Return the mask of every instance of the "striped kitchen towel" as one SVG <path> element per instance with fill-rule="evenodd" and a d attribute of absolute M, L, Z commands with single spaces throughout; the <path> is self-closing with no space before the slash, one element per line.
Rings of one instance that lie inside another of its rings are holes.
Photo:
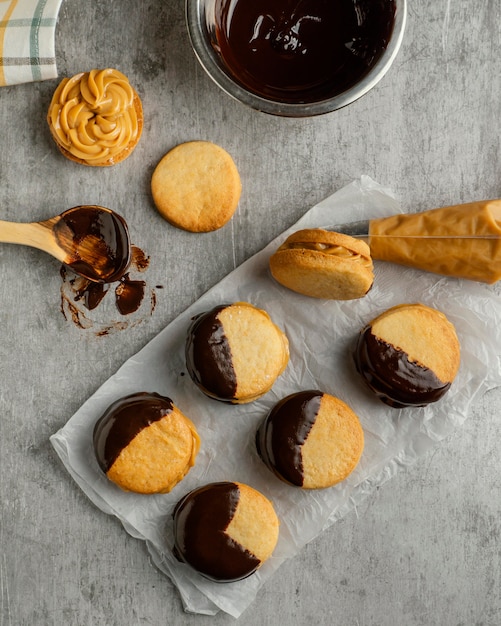
<path fill-rule="evenodd" d="M 0 0 L 0 86 L 11 85 L 28 82 L 56 78 L 57 72 L 55 54 L 55 31 L 58 14 L 62 0 Z"/>

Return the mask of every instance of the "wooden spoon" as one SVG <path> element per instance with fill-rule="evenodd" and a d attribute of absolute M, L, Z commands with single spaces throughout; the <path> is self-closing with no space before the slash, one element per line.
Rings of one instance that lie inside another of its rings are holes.
<path fill-rule="evenodd" d="M 94 282 L 106 283 L 118 280 L 123 276 L 131 261 L 131 247 L 127 224 L 123 218 L 109 209 L 93 205 L 84 205 L 72 208 L 59 215 L 44 221 L 28 223 L 14 223 L 0 220 L 0 242 L 27 245 L 45 251 L 53 256 L 76 273 Z"/>

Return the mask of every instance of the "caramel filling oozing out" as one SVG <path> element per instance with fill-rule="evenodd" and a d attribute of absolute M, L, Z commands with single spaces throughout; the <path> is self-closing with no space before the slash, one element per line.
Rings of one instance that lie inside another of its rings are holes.
<path fill-rule="evenodd" d="M 283 244 L 280 249 L 282 250 L 291 249 L 304 249 L 316 251 L 330 256 L 334 256 L 341 259 L 358 261 L 359 260 L 367 265 L 371 265 L 371 259 L 359 253 L 344 246 L 320 242 L 292 242 Z"/>
<path fill-rule="evenodd" d="M 114 69 L 102 69 L 78 74 L 70 78 L 63 79 L 54 94 L 49 110 L 49 119 L 53 133 L 60 146 L 73 156 L 93 165 L 109 164 L 120 153 L 139 137 L 140 123 L 134 103 L 135 93 L 126 76 Z"/>

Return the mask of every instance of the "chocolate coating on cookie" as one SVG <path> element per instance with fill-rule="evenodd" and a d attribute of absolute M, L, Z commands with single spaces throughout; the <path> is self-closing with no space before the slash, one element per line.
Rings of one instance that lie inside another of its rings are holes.
<path fill-rule="evenodd" d="M 93 440 L 96 459 L 109 480 L 125 491 L 147 494 L 160 493 L 168 493 L 181 481 L 195 463 L 200 445 L 200 440 L 195 425 L 175 406 L 170 398 L 154 393 L 140 392 L 125 397 L 111 404 L 94 426 Z"/>
<path fill-rule="evenodd" d="M 177 504 L 173 512 L 174 526 L 174 553 L 178 559 L 186 562 L 205 577 L 218 582 L 231 582 L 245 578 L 254 572 L 260 564 L 260 560 L 225 532 L 235 515 L 240 499 L 240 490 L 238 484 L 231 482 L 221 482 L 204 486 L 189 493 Z"/>
<path fill-rule="evenodd" d="M 275 405 L 259 428 L 256 435 L 256 446 L 259 455 L 264 462 L 278 477 L 292 485 L 303 486 L 304 478 L 302 456 L 302 448 L 314 423 L 318 413 L 323 392 L 317 391 L 304 391 L 292 395 L 285 398 Z"/>
<path fill-rule="evenodd" d="M 360 333 L 354 355 L 357 370 L 362 376 L 375 394 L 386 404 L 395 408 L 402 408 L 412 406 L 424 406 L 430 403 L 438 401 L 449 390 L 451 382 L 443 383 L 432 370 L 415 362 L 411 361 L 405 352 L 374 336 L 370 326 Z"/>
<path fill-rule="evenodd" d="M 291 485 L 305 489 L 320 489 L 330 487 L 346 479 L 359 462 L 364 446 L 364 436 L 362 427 L 358 417 L 346 403 L 331 395 L 314 389 L 293 394 L 283 399 L 273 407 L 259 428 L 256 437 L 256 446 L 259 455 L 268 468 L 281 480 Z"/>
<path fill-rule="evenodd" d="M 280 328 L 274 324 L 267 312 L 247 302 L 236 302 L 231 304 L 220 305 L 194 318 L 188 330 L 185 348 L 186 366 L 191 378 L 201 391 L 210 397 L 221 401 L 239 404 L 251 402 L 268 392 L 287 365 L 289 358 L 289 346 L 287 338 Z"/>
<path fill-rule="evenodd" d="M 141 431 L 173 411 L 173 404 L 171 399 L 155 393 L 141 392 L 124 397 L 111 404 L 95 426 L 93 436 L 94 447 L 98 463 L 104 472 L 108 472 L 120 454 Z"/>
<path fill-rule="evenodd" d="M 221 305 L 204 314 L 195 317 L 188 331 L 186 347 L 186 363 L 189 374 L 194 381 L 207 395 L 220 399 L 231 399 L 235 397 L 237 386 L 236 378 L 231 359 L 231 350 L 221 322 L 218 318 L 218 314 L 228 305 Z"/>

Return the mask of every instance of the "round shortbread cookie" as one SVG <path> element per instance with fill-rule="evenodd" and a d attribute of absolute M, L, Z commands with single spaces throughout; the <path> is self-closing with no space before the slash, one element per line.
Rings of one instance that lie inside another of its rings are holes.
<path fill-rule="evenodd" d="M 278 540 L 279 530 L 279 521 L 272 504 L 264 495 L 247 485 L 235 482 L 209 483 L 192 491 L 179 501 L 173 512 L 174 530 L 174 554 L 179 560 L 187 563 L 205 577 L 218 582 L 233 582 L 247 577 L 259 568 L 272 554 Z"/>
<path fill-rule="evenodd" d="M 343 481 L 354 469 L 358 463 L 364 448 L 364 434 L 359 419 L 349 406 L 334 396 L 315 390 L 309 390 L 296 393 L 286 397 L 276 404 L 259 427 L 256 436 L 256 445 L 259 456 L 273 473 L 284 482 L 306 489 L 316 489 L 329 487 Z"/>
<path fill-rule="evenodd" d="M 241 179 L 233 159 L 223 148 L 207 141 L 193 141 L 181 144 L 172 149 L 160 160 L 153 173 L 151 181 L 151 187 L 154 203 L 161 215 L 174 226 L 192 232 L 209 232 L 219 229 L 231 219 L 237 207 L 241 193 Z"/>
<path fill-rule="evenodd" d="M 460 363 L 460 345 L 453 325 L 442 312 L 421 303 L 399 305 L 391 308 L 377 317 L 360 332 L 355 351 L 355 362 L 357 369 L 372 391 L 386 404 L 398 408 L 409 406 L 424 406 L 443 397 L 450 387 L 457 373 Z"/>
<path fill-rule="evenodd" d="M 186 344 L 186 363 L 189 374 L 197 386 L 208 396 L 220 400 L 238 404 L 251 402 L 269 391 L 276 380 L 284 371 L 289 359 L 289 344 L 286 336 L 279 327 L 275 325 L 267 313 L 246 302 L 239 302 L 219 306 L 194 318 L 188 332 Z"/>
<path fill-rule="evenodd" d="M 200 446 L 200 440 L 194 425 L 168 398 L 155 393 L 140 392 L 124 397 L 111 404 L 95 425 L 93 436 L 94 449 L 98 463 L 109 479 L 124 490 L 147 494 L 156 493 L 167 493 L 182 480 L 194 463 Z"/>
<path fill-rule="evenodd" d="M 345 300 L 363 297 L 371 287 L 374 279 L 373 266 L 369 247 L 364 241 L 339 233 L 318 229 L 305 229 L 292 234 L 287 239 L 270 258 L 269 262 L 271 274 L 279 283 L 296 292 L 315 298 Z"/>

